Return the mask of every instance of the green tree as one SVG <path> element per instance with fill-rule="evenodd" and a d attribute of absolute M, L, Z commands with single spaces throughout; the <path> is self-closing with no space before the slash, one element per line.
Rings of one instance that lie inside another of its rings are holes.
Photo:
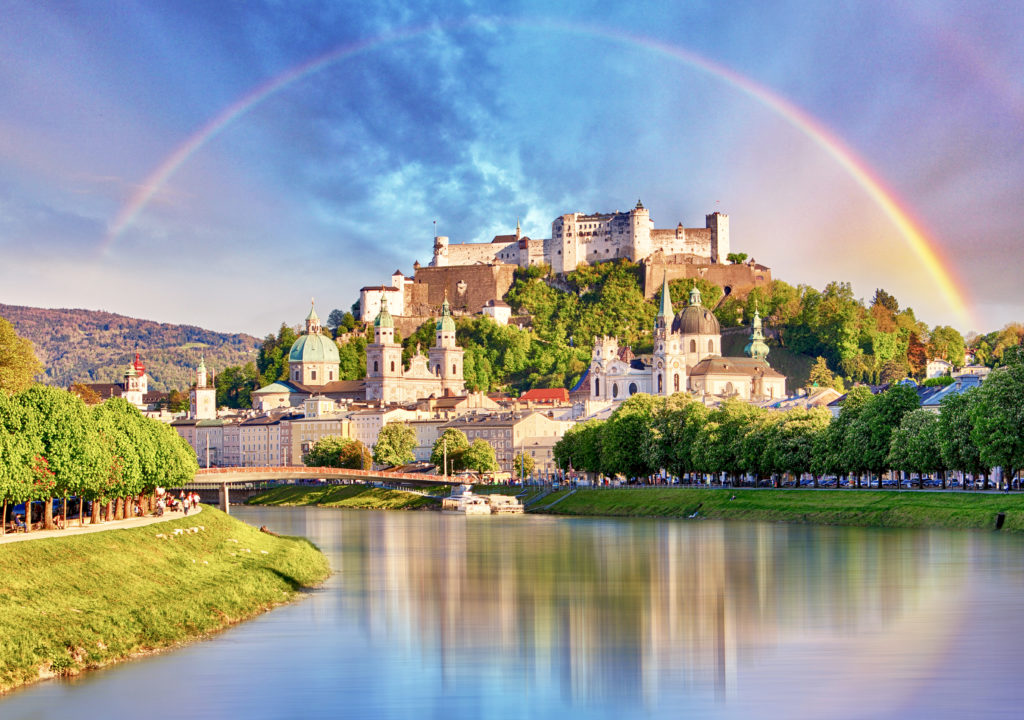
<path fill-rule="evenodd" d="M 860 459 L 852 440 L 852 428 L 859 419 L 861 414 L 873 397 L 868 387 L 856 386 L 850 390 L 840 403 L 841 409 L 839 416 L 833 420 L 815 444 L 814 459 L 810 469 L 817 474 L 833 474 L 858 473 L 862 470 L 857 464 Z"/>
<path fill-rule="evenodd" d="M 472 442 L 469 447 L 463 454 L 463 461 L 467 469 L 473 470 L 479 472 L 488 472 L 500 470 L 497 461 L 493 447 L 483 439 L 478 438 Z"/>
<path fill-rule="evenodd" d="M 572 426 L 554 446 L 553 453 L 557 465 L 564 471 L 572 470 L 596 473 L 601 472 L 602 430 L 606 421 L 594 420 L 589 420 Z"/>
<path fill-rule="evenodd" d="M 729 263 L 735 264 L 739 264 L 744 262 L 748 257 L 748 253 L 728 253 L 726 258 Z"/>
<path fill-rule="evenodd" d="M 646 450 L 649 465 L 654 468 L 663 468 L 673 476 L 679 477 L 696 469 L 697 465 L 694 454 L 701 431 L 707 420 L 709 412 L 705 405 L 684 393 L 676 393 L 665 400 L 653 418 L 649 444 Z"/>
<path fill-rule="evenodd" d="M 0 391 L 16 393 L 26 389 L 34 382 L 34 378 L 42 372 L 43 368 L 36 356 L 31 342 L 17 334 L 10 322 L 0 316 Z"/>
<path fill-rule="evenodd" d="M 771 436 L 766 453 L 770 459 L 769 463 L 774 471 L 791 474 L 798 479 L 803 472 L 814 472 L 816 451 L 830 424 L 831 415 L 826 408 L 803 409 L 795 408 L 778 415 L 779 420 Z M 815 484 L 817 486 L 817 473 L 815 473 Z"/>
<path fill-rule="evenodd" d="M 342 463 L 342 452 L 356 441 L 352 439 L 340 436 L 324 436 L 317 440 L 303 458 L 303 463 L 308 467 L 333 467 L 338 468 L 345 467 Z"/>
<path fill-rule="evenodd" d="M 38 426 L 30 421 L 24 407 L 6 392 L 0 392 L 0 501 L 2 508 L 0 515 L 0 535 L 4 532 L 8 506 L 33 498 L 33 482 L 35 478 L 33 471 L 34 458 L 42 456 L 43 448 Z"/>
<path fill-rule="evenodd" d="M 939 422 L 940 430 L 938 434 L 943 463 L 946 468 L 974 475 L 986 473 L 988 469 L 982 461 L 979 448 L 974 439 L 974 418 L 976 414 L 975 407 L 979 397 L 977 389 L 972 388 L 962 393 L 945 395 L 940 404 Z"/>
<path fill-rule="evenodd" d="M 295 330 L 283 322 L 276 336 L 271 333 L 266 336 L 258 353 L 256 365 L 259 375 L 259 385 L 264 386 L 279 380 L 286 380 L 289 375 L 288 356 L 292 346 L 299 336 Z"/>
<path fill-rule="evenodd" d="M 405 423 L 387 423 L 379 432 L 376 443 L 373 449 L 373 461 L 381 465 L 388 466 L 398 466 L 408 464 L 414 460 L 414 450 L 417 445 L 417 439 L 415 431 L 411 426 Z"/>
<path fill-rule="evenodd" d="M 215 377 L 216 399 L 217 407 L 226 407 L 236 409 L 245 409 L 253 407 L 251 393 L 256 389 L 259 379 L 256 367 L 253 363 L 247 363 L 244 367 L 234 366 L 225 368 Z"/>
<path fill-rule="evenodd" d="M 818 356 L 815 361 L 810 371 L 809 382 L 820 387 L 833 387 L 841 392 L 845 389 L 841 378 L 832 373 L 828 367 L 827 362 L 824 357 Z"/>
<path fill-rule="evenodd" d="M 430 462 L 441 469 L 442 474 L 450 474 L 466 468 L 463 455 L 470 445 L 467 437 L 464 432 L 456 428 L 447 428 L 440 435 L 432 447 Z M 447 458 L 447 467 L 444 466 Z"/>
<path fill-rule="evenodd" d="M 857 418 L 849 427 L 849 438 L 844 438 L 849 444 L 854 466 L 860 470 L 865 470 L 879 477 L 887 468 L 887 462 L 893 434 L 900 425 L 905 414 L 919 407 L 919 401 L 916 391 L 910 385 L 894 385 L 884 392 L 872 397 L 865 405 Z"/>
<path fill-rule="evenodd" d="M 966 344 L 961 334 L 955 329 L 949 326 L 937 326 L 931 331 L 928 347 L 932 358 L 944 359 L 958 367 L 964 364 Z"/>
<path fill-rule="evenodd" d="M 532 455 L 524 452 L 520 452 L 515 456 L 513 464 L 513 473 L 516 478 L 522 478 L 531 477 L 535 466 L 535 461 Z"/>
<path fill-rule="evenodd" d="M 657 468 L 650 463 L 650 457 L 648 449 L 654 441 L 652 431 L 654 416 L 663 404 L 663 400 L 644 393 L 639 393 L 632 396 L 619 405 L 603 426 L 602 439 L 601 470 L 608 474 L 620 474 L 626 477 L 641 477 L 653 473 Z"/>
<path fill-rule="evenodd" d="M 972 438 L 979 451 L 982 463 L 988 467 L 1002 467 L 1007 478 L 1013 479 L 1024 464 L 1024 364 L 1014 364 L 993 371 L 978 389 L 972 415 L 973 424 Z"/>
<path fill-rule="evenodd" d="M 909 473 L 916 472 L 920 474 L 922 487 L 925 474 L 937 472 L 943 468 L 941 447 L 939 438 L 940 424 L 939 416 L 924 408 L 908 411 L 903 417 L 899 426 L 892 434 L 887 462 L 891 468 Z"/>

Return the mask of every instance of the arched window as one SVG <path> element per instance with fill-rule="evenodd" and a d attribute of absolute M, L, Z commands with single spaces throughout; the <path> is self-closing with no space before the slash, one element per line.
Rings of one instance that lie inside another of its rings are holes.
<path fill-rule="evenodd" d="M 726 383 L 725 390 L 726 394 L 732 394 L 734 391 L 734 387 L 732 382 L 731 381 Z"/>
<path fill-rule="evenodd" d="M 612 387 L 612 394 L 613 398 L 617 398 L 618 394 L 618 384 L 614 383 Z"/>
<path fill-rule="evenodd" d="M 637 391 L 638 389 L 636 383 L 630 383 L 629 386 L 629 394 L 630 396 L 634 395 Z"/>
<path fill-rule="evenodd" d="M 440 376 L 441 372 L 441 367 L 438 363 L 435 368 L 435 374 L 436 376 Z"/>
<path fill-rule="evenodd" d="M 659 373 L 657 377 L 657 391 L 659 394 L 663 392 L 663 376 Z"/>
<path fill-rule="evenodd" d="M 674 392 L 680 392 L 680 377 L 678 373 L 674 373 L 674 383 L 673 381 L 674 388 Z"/>
<path fill-rule="evenodd" d="M 453 364 L 452 367 L 452 373 L 453 375 L 457 374 L 457 369 L 455 364 Z"/>
<path fill-rule="evenodd" d="M 694 354 L 697 350 L 696 341 L 692 339 L 691 338 L 690 345 L 690 352 Z"/>
<path fill-rule="evenodd" d="M 600 394 L 600 380 L 597 378 L 595 378 L 594 383 L 594 392 L 595 396 L 599 396 Z"/>
<path fill-rule="evenodd" d="M 395 362 L 393 361 L 391 361 L 390 366 L 390 370 L 391 372 L 395 372 Z"/>
<path fill-rule="evenodd" d="M 329 381 L 333 381 L 334 379 L 334 375 L 333 370 L 329 370 Z"/>
<path fill-rule="evenodd" d="M 378 361 L 375 360 L 373 364 L 373 369 L 374 373 L 380 372 L 379 371 L 379 366 Z"/>
<path fill-rule="evenodd" d="M 709 340 L 708 343 L 708 353 L 714 354 L 714 349 L 713 340 Z"/>

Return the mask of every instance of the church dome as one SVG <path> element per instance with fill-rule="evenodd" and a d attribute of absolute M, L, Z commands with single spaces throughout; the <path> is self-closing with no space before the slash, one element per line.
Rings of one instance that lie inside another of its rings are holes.
<path fill-rule="evenodd" d="M 337 345 L 333 340 L 319 333 L 308 333 L 299 337 L 292 346 L 289 355 L 289 362 L 328 363 L 340 363 L 340 357 Z"/>
<path fill-rule="evenodd" d="M 681 333 L 685 335 L 721 335 L 720 323 L 711 310 L 701 305 L 700 293 L 696 286 L 690 293 L 690 304 L 678 313 L 674 318 L 671 329 L 673 333 Z"/>

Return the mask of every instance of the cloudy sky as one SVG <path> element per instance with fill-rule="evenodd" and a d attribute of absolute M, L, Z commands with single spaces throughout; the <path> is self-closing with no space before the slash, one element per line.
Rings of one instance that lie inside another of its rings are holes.
<path fill-rule="evenodd" d="M 861 298 L 885 287 L 929 323 L 986 331 L 1024 317 L 1021 207 L 1024 202 L 1024 14 L 1013 2 L 621 2 L 537 3 L 272 1 L 50 3 L 6 2 L 0 37 L 0 302 L 49 307 L 81 307 L 259 335 L 304 318 L 311 295 L 324 310 L 352 305 L 361 285 L 384 282 L 394 270 L 429 261 L 434 225 L 454 242 L 484 241 L 513 229 L 518 216 L 531 237 L 549 237 L 551 219 L 564 212 L 626 210 L 642 197 L 658 227 L 702 227 L 704 214 L 717 210 L 730 214 L 733 247 L 772 267 L 776 278 L 822 287 L 829 280 L 849 280 Z M 900 225 L 893 208 L 914 225 Z"/>

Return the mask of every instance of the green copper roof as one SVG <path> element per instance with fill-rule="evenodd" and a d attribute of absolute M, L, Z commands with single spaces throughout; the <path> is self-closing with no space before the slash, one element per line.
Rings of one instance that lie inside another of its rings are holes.
<path fill-rule="evenodd" d="M 292 346 L 289 355 L 289 362 L 316 362 L 339 363 L 340 357 L 337 345 L 333 340 L 321 334 L 305 334 L 299 337 Z"/>
<path fill-rule="evenodd" d="M 380 310 L 374 321 L 374 326 L 379 327 L 394 328 L 394 323 L 392 317 L 387 308 L 387 299 L 386 295 L 382 295 L 381 301 Z"/>
<path fill-rule="evenodd" d="M 663 277 L 662 295 L 658 317 L 669 318 L 673 316 L 673 313 L 667 276 L 667 271 Z"/>
<path fill-rule="evenodd" d="M 450 306 L 446 295 L 442 304 L 442 314 L 436 326 L 437 331 L 450 332 L 456 332 L 456 327 L 454 321 L 450 313 Z"/>
<path fill-rule="evenodd" d="M 319 319 L 314 306 L 311 302 L 311 308 L 309 313 L 306 318 L 307 325 L 311 321 L 315 321 L 319 324 Z"/>
<path fill-rule="evenodd" d="M 753 321 L 751 341 L 745 347 L 744 352 L 750 357 L 757 360 L 764 360 L 769 353 L 769 348 L 765 342 L 762 330 L 762 322 L 758 311 L 756 308 Z"/>

